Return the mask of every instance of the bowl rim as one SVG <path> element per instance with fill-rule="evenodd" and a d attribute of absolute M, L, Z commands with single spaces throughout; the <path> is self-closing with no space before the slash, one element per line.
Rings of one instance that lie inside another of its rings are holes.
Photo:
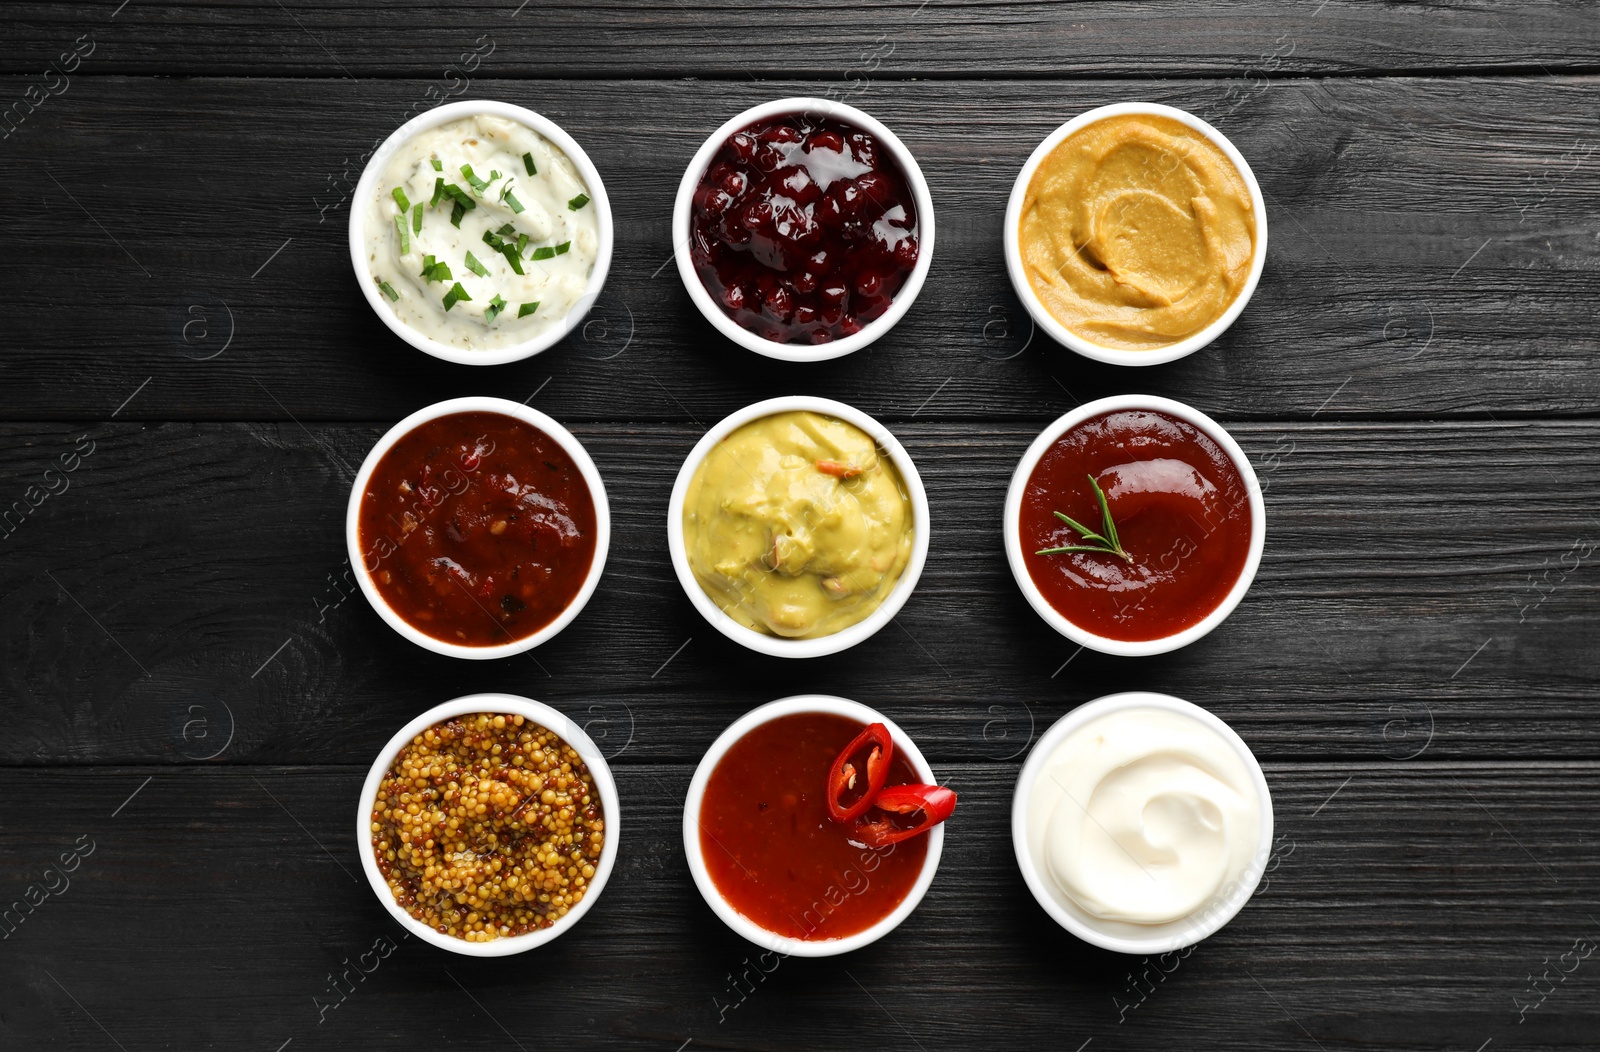
<path fill-rule="evenodd" d="M 823 940 L 802 940 L 783 936 L 762 927 L 738 912 L 724 897 L 709 874 L 700 845 L 698 817 L 711 773 L 733 744 L 759 726 L 789 715 L 820 713 L 843 716 L 867 724 L 878 722 L 887 726 L 897 752 L 905 756 L 917 776 L 927 784 L 937 784 L 933 771 L 913 741 L 894 721 L 862 703 L 831 695 L 809 694 L 786 697 L 761 705 L 735 720 L 713 741 L 700 761 L 686 793 L 682 825 L 685 853 L 694 883 L 714 913 L 734 932 L 764 949 L 786 956 L 825 957 L 850 952 L 875 942 L 896 928 L 913 912 L 932 884 L 942 853 L 945 825 L 941 823 L 930 830 L 926 856 L 916 882 L 896 908 L 869 928 L 849 936 Z"/>
<path fill-rule="evenodd" d="M 529 406 L 490 396 L 466 396 L 448 399 L 417 410 L 393 425 L 371 448 L 355 476 L 347 505 L 345 529 L 348 557 L 363 594 L 382 619 L 405 639 L 433 652 L 459 658 L 485 660 L 513 656 L 532 649 L 554 637 L 575 619 L 595 592 L 606 563 L 612 530 L 608 497 L 599 470 L 580 441 L 571 432 L 548 415 Z M 378 463 L 402 437 L 421 425 L 443 417 L 468 412 L 489 412 L 511 417 L 543 431 L 558 442 L 576 464 L 589 489 L 595 510 L 596 526 L 595 550 L 587 576 L 575 597 L 554 620 L 531 635 L 504 643 L 478 647 L 454 643 L 430 636 L 409 623 L 383 599 L 366 568 L 360 540 L 360 509 L 365 489 Z"/>
<path fill-rule="evenodd" d="M 1087 943 L 1125 954 L 1159 954 L 1198 943 L 1222 928 L 1238 914 L 1253 895 L 1265 873 L 1274 842 L 1274 813 L 1269 787 L 1257 757 L 1232 727 L 1209 711 L 1183 699 L 1157 692 L 1133 691 L 1103 696 L 1078 706 L 1057 720 L 1036 742 L 1019 772 L 1013 795 L 1011 826 L 1013 849 L 1025 883 L 1044 911 L 1060 926 Z M 1217 733 L 1240 756 L 1257 790 L 1260 809 L 1260 839 L 1257 851 L 1231 896 L 1218 905 L 1217 900 L 1181 919 L 1157 926 L 1163 933 L 1138 938 L 1103 933 L 1078 914 L 1066 908 L 1052 896 L 1027 840 L 1027 813 L 1031 795 L 1054 749 L 1071 733 L 1096 718 L 1115 712 L 1152 707 L 1188 716 Z M 1205 922 L 1185 924 L 1201 912 Z"/>
<path fill-rule="evenodd" d="M 1141 657 L 1166 653 L 1191 644 L 1217 628 L 1237 607 L 1253 583 L 1263 555 L 1266 532 L 1266 508 L 1259 480 L 1244 450 L 1221 425 L 1201 411 L 1175 400 L 1156 396 L 1127 394 L 1110 396 L 1082 404 L 1048 424 L 1022 455 L 1010 481 L 1004 506 L 1002 529 L 1007 560 L 1017 585 L 1035 612 L 1060 634 L 1086 648 L 1114 656 Z M 1034 582 L 1026 566 L 1020 535 L 1020 509 L 1028 481 L 1042 457 L 1062 435 L 1085 421 L 1110 412 L 1141 409 L 1159 412 L 1189 422 L 1215 441 L 1229 457 L 1244 482 L 1251 515 L 1251 539 L 1245 565 L 1227 595 L 1204 619 L 1174 634 L 1149 640 L 1119 640 L 1099 635 L 1076 624 L 1051 605 Z"/>
<path fill-rule="evenodd" d="M 1036 325 L 1057 342 L 1083 356 L 1104 363 L 1136 367 L 1162 364 L 1186 357 L 1209 345 L 1233 324 L 1254 294 L 1264 269 L 1268 240 L 1266 202 L 1252 169 L 1240 151 L 1222 132 L 1200 117 L 1176 107 L 1152 102 L 1122 102 L 1091 108 L 1059 126 L 1037 146 L 1022 167 L 1013 186 L 1005 213 L 1003 240 L 1006 269 L 1014 291 Z M 1202 134 L 1220 148 L 1238 170 L 1249 191 L 1256 218 L 1256 238 L 1250 271 L 1244 287 L 1220 316 L 1202 330 L 1172 344 L 1149 350 L 1131 350 L 1100 346 L 1072 332 L 1049 312 L 1034 292 L 1021 263 L 1018 228 L 1026 190 L 1042 160 L 1067 137 L 1086 126 L 1109 117 L 1138 114 L 1168 117 Z"/>
<path fill-rule="evenodd" d="M 929 506 L 923 482 L 907 450 L 884 425 L 862 411 L 839 401 L 815 396 L 793 395 L 766 399 L 738 409 L 710 427 L 686 456 L 674 482 L 667 510 L 667 530 L 670 559 L 679 582 L 694 607 L 719 633 L 758 653 L 785 658 L 811 658 L 837 653 L 865 641 L 890 623 L 910 598 L 924 569 L 929 551 Z M 864 431 L 891 458 L 905 485 L 912 512 L 914 531 L 912 551 L 904 571 L 887 596 L 866 618 L 834 633 L 810 639 L 793 639 L 771 635 L 746 627 L 724 612 L 696 580 L 689 561 L 682 519 L 687 492 L 695 473 L 714 446 L 746 423 L 781 412 L 808 411 L 837 418 Z"/>
<path fill-rule="evenodd" d="M 583 729 L 549 705 L 522 696 L 495 692 L 487 692 L 463 696 L 438 704 L 412 719 L 386 742 L 369 770 L 358 801 L 356 832 L 362 867 L 371 888 L 392 917 L 410 933 L 435 946 L 466 956 L 500 957 L 532 950 L 560 936 L 589 910 L 605 888 L 618 857 L 621 822 L 620 798 L 609 765 L 597 745 Z M 375 850 L 371 843 L 371 810 L 379 782 L 399 751 L 424 729 L 456 716 L 479 712 L 513 713 L 522 715 L 556 733 L 579 753 L 590 770 L 604 810 L 606 839 L 596 869 L 583 899 L 549 928 L 479 944 L 438 932 L 409 915 L 396 902 L 377 865 Z"/>
<path fill-rule="evenodd" d="M 935 220 L 930 186 L 908 147 L 885 125 L 860 109 L 838 101 L 811 97 L 787 97 L 748 108 L 722 124 L 704 142 L 689 161 L 679 185 L 673 209 L 671 230 L 678 273 L 692 301 L 714 328 L 741 347 L 772 358 L 795 362 L 817 362 L 841 357 L 865 347 L 883 336 L 906 314 L 918 296 L 931 266 L 935 242 Z M 738 324 L 724 313 L 705 288 L 687 250 L 690 240 L 690 216 L 693 194 L 712 157 L 730 135 L 757 121 L 782 114 L 814 112 L 854 125 L 878 138 L 900 166 L 918 208 L 919 257 L 904 285 L 883 314 L 849 337 L 821 345 L 777 343 L 766 339 Z"/>
<path fill-rule="evenodd" d="M 369 158 L 350 201 L 348 240 L 356 282 L 369 306 L 392 332 L 414 348 L 439 359 L 464 365 L 491 366 L 525 360 L 559 343 L 581 323 L 602 292 L 613 254 L 615 233 L 609 198 L 597 168 L 576 140 L 552 120 L 522 106 L 494 100 L 463 100 L 438 106 L 405 122 L 386 139 Z M 574 163 L 587 187 L 592 204 L 597 210 L 597 255 L 583 294 L 561 323 L 534 337 L 507 347 L 477 350 L 453 346 L 424 335 L 400 320 L 381 298 L 367 266 L 366 213 L 376 185 L 394 152 L 419 133 L 460 118 L 479 115 L 498 116 L 523 124 L 556 145 Z"/>

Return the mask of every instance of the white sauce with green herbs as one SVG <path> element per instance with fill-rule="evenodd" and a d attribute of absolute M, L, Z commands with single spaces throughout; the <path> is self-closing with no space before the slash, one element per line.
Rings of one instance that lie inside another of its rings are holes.
<path fill-rule="evenodd" d="M 366 203 L 370 275 L 382 299 L 407 326 L 439 342 L 467 349 L 496 349 L 522 343 L 559 325 L 583 297 L 599 251 L 598 210 L 574 164 L 560 149 L 529 127 L 508 119 L 481 115 L 459 119 L 424 131 L 400 146 L 381 174 L 375 198 Z M 403 218 L 396 187 L 407 204 Z M 518 275 L 510 257 L 514 256 L 524 273 Z M 446 187 L 436 195 L 437 179 Z"/>

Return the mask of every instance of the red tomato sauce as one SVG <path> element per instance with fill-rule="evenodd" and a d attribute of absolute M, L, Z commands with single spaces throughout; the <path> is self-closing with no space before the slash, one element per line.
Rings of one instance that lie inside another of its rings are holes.
<path fill-rule="evenodd" d="M 831 714 L 807 713 L 778 718 L 756 728 L 736 742 L 712 770 L 699 815 L 702 852 L 716 888 L 736 910 L 761 927 L 790 939 L 819 940 L 844 937 L 863 931 L 888 915 L 904 900 L 920 874 L 927 852 L 927 837 L 919 836 L 877 851 L 849 841 L 847 828 L 828 817 L 825 782 L 834 759 L 866 725 L 855 720 Z M 917 783 L 922 781 L 898 752 L 892 761 L 887 784 Z"/>
<path fill-rule="evenodd" d="M 596 552 L 596 514 L 593 498 L 578 466 L 555 439 L 530 424 L 500 413 L 470 411 L 425 422 L 401 438 L 379 461 L 366 486 L 359 513 L 359 536 L 366 570 L 385 601 L 409 624 L 433 638 L 468 646 L 503 644 L 530 636 L 555 620 L 581 591 Z"/>
<path fill-rule="evenodd" d="M 1220 605 L 1243 572 L 1251 543 L 1252 519 L 1245 481 L 1227 453 L 1198 427 L 1161 412 L 1128 409 L 1092 418 L 1067 431 L 1041 458 L 1025 488 L 1020 515 L 1020 538 L 1029 575 L 1051 606 L 1075 624 L 1097 635 L 1123 641 L 1146 641 L 1167 637 L 1197 624 Z M 1057 510 L 1099 533 L 1103 517 L 1088 476 L 1093 475 L 1105 494 L 1122 545 L 1134 562 L 1109 554 L 1035 554 L 1041 549 L 1085 543 L 1079 534 L 1054 515 Z"/>

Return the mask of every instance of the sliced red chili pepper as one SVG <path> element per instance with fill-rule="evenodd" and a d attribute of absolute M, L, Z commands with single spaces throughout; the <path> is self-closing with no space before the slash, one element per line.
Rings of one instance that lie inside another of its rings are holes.
<path fill-rule="evenodd" d="M 819 471 L 825 474 L 844 480 L 852 479 L 862 474 L 864 469 L 858 466 L 842 464 L 831 460 L 818 460 L 815 465 Z"/>
<path fill-rule="evenodd" d="M 925 832 L 949 818 L 955 809 L 958 794 L 946 787 L 929 785 L 899 785 L 882 788 L 873 802 L 872 815 L 865 814 L 856 822 L 855 831 L 861 842 L 870 847 L 879 848 L 894 844 Z M 911 821 L 919 812 L 922 816 L 920 821 Z"/>
<path fill-rule="evenodd" d="M 854 821 L 868 810 L 886 781 L 893 753 L 893 742 L 887 727 L 881 723 L 874 723 L 867 726 L 835 759 L 828 776 L 826 799 L 831 818 L 842 823 Z"/>

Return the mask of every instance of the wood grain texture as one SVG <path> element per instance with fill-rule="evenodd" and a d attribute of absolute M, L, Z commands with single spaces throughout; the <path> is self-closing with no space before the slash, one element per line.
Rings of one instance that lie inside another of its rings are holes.
<path fill-rule="evenodd" d="M 907 0 L 871 5 L 773 0 L 732 4 L 614 0 L 603 5 L 512 0 L 458 0 L 446 9 L 418 0 L 370 4 L 247 0 L 105 0 L 67 5 L 27 1 L 9 5 L 5 72 L 27 72 L 55 58 L 61 46 L 86 33 L 98 41 L 94 69 L 127 74 L 375 77 L 439 74 L 485 37 L 497 45 L 489 59 L 498 75 L 550 79 L 632 76 L 746 79 L 822 74 L 847 83 L 867 78 L 1121 75 L 1281 75 L 1594 68 L 1600 61 L 1600 32 L 1582 0 L 1539 0 L 1506 8 L 1481 3 L 1416 5 L 1389 0 L 1334 0 L 1282 5 L 1233 0 L 1196 5 L 1144 0 L 1121 3 L 984 0 Z"/>
<path fill-rule="evenodd" d="M 344 513 L 353 473 L 383 428 L 369 425 L 213 424 L 8 425 L 0 430 L 0 454 L 11 467 L 3 512 L 85 435 L 95 447 L 66 483 L 0 541 L 0 701 L 11 716 L 0 763 L 190 762 L 221 751 L 219 762 L 358 762 L 423 707 L 475 690 L 508 690 L 550 701 L 590 728 L 620 763 L 693 760 L 737 714 L 801 689 L 853 697 L 891 712 L 936 760 L 1014 760 L 1050 722 L 1083 700 L 1129 688 L 1165 690 L 1212 708 L 1267 758 L 1600 757 L 1593 690 L 1599 670 L 1600 422 L 1430 424 L 1248 423 L 1233 428 L 1267 486 L 1268 542 L 1260 573 L 1246 600 L 1216 633 L 1176 654 L 1134 661 L 1080 652 L 1028 608 L 1006 567 L 998 527 L 1010 471 L 1045 419 L 1026 426 L 919 422 L 896 426 L 931 495 L 932 554 L 917 591 L 891 627 L 848 653 L 799 664 L 755 655 L 715 632 L 690 606 L 669 566 L 663 521 L 672 479 L 700 432 L 692 425 L 579 425 L 606 481 L 615 523 L 611 556 L 594 601 L 565 633 L 525 657 L 467 663 L 423 652 L 383 624 L 344 574 Z"/>
<path fill-rule="evenodd" d="M 23 123 L 0 155 L 0 171 L 28 191 L 1 235 L 0 280 L 11 290 L 7 352 L 0 364 L 0 419 L 105 419 L 148 379 L 122 419 L 396 419 L 437 396 L 491 392 L 521 400 L 543 385 L 541 403 L 566 420 L 700 420 L 776 392 L 842 394 L 889 419 L 1030 420 L 1074 400 L 1133 389 L 1176 396 L 1224 417 L 1504 418 L 1532 414 L 1592 415 L 1600 395 L 1600 344 L 1588 304 L 1600 289 L 1590 220 L 1600 207 L 1592 110 L 1594 77 L 1284 81 L 1232 101 L 1221 81 L 910 83 L 876 83 L 860 101 L 907 140 L 933 184 L 938 230 L 933 271 L 916 305 L 889 337 L 842 361 L 809 367 L 773 362 L 733 347 L 694 310 L 669 259 L 671 201 L 686 161 L 711 128 L 749 103 L 826 88 L 819 81 L 758 83 L 474 81 L 467 97 L 499 97 L 545 111 L 585 143 L 608 182 L 620 233 L 612 274 L 589 325 L 552 351 L 521 364 L 484 370 L 451 367 L 408 348 L 382 326 L 356 291 L 346 241 L 347 204 L 364 155 L 439 81 L 82 78 Z M 1006 198 L 1025 156 L 1059 122 L 1092 106 L 1136 96 L 1212 114 L 1251 161 L 1268 197 L 1270 239 L 1265 278 L 1237 325 L 1212 347 L 1173 365 L 1130 371 L 1089 362 L 1033 333 L 1006 280 L 999 239 Z"/>
<path fill-rule="evenodd" d="M 1589 1048 L 1600 1010 L 1593 991 L 1600 954 L 1581 960 L 1575 940 L 1600 940 L 1592 892 L 1600 873 L 1592 816 L 1600 801 L 1600 770 L 1593 763 L 1447 764 L 1267 764 L 1278 833 L 1266 885 L 1232 923 L 1181 960 L 1147 962 L 1092 949 L 1052 925 L 1018 877 L 1008 834 L 1013 780 L 984 765 L 939 765 L 938 772 L 962 792 L 935 883 L 918 910 L 891 936 L 844 959 L 767 959 L 722 926 L 695 891 L 682 852 L 680 802 L 692 765 L 635 765 L 618 770 L 622 805 L 619 866 L 592 910 L 571 933 L 526 957 L 468 960 L 402 938 L 362 878 L 352 831 L 364 766 L 0 771 L 0 790 L 10 805 L 0 849 L 0 891 L 14 898 L 30 885 L 58 887 L 0 943 L 0 976 L 8 998 L 0 1029 L 7 1047 L 153 1048 L 322 1048 L 433 1044 L 462 1049 L 571 1047 L 755 1049 L 853 1047 L 866 1035 L 883 1049 L 1076 1048 L 1313 1049 L 1473 1050 L 1484 1044 L 1533 1050 Z M 81 835 L 94 847 L 65 885 L 43 871 Z M 1520 1025 L 1517 1002 L 1548 968 L 1553 989 Z M 400 944 L 385 960 L 369 954 L 380 936 Z M 352 978 L 344 998 L 328 991 L 348 965 Z"/>

